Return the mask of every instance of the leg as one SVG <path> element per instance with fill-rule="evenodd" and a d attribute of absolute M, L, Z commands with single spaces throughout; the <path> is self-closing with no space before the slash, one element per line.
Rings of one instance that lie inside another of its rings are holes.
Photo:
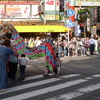
<path fill-rule="evenodd" d="M 49 76 L 50 71 L 48 66 L 45 66 L 45 74 L 42 76 Z"/>

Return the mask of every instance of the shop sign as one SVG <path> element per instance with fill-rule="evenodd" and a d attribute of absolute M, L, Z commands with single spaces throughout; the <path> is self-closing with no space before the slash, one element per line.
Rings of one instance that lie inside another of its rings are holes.
<path fill-rule="evenodd" d="M 91 0 L 83 0 L 79 1 L 81 0 L 76 0 L 75 2 L 75 6 L 100 6 L 100 1 L 96 0 L 95 1 Z"/>
<path fill-rule="evenodd" d="M 55 20 L 55 15 L 45 15 L 46 20 Z"/>
<path fill-rule="evenodd" d="M 30 5 L 6 5 L 6 18 L 30 18 Z"/>
<path fill-rule="evenodd" d="M 45 10 L 53 10 L 54 12 L 55 8 L 56 0 L 45 0 Z"/>
<path fill-rule="evenodd" d="M 59 20 L 59 15 L 56 15 L 56 20 Z"/>

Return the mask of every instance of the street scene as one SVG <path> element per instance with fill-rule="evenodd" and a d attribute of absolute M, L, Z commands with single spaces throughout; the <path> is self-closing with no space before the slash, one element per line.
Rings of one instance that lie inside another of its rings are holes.
<path fill-rule="evenodd" d="M 0 100 L 100 100 L 100 0 L 0 0 Z"/>
<path fill-rule="evenodd" d="M 32 60 L 32 59 L 28 61 L 28 64 L 26 68 L 26 75 L 25 80 L 22 81 L 20 78 L 19 69 L 18 67 L 17 74 L 17 80 L 12 82 L 13 81 L 9 81 L 9 86 L 7 90 L 8 91 L 2 92 L 0 94 L 0 100 L 99 100 L 100 98 L 100 67 L 100 62 L 99 64 L 100 55 L 92 55 L 94 56 L 80 57 L 73 58 L 71 57 L 65 57 L 61 58 L 62 62 L 62 66 L 58 78 L 55 78 L 52 72 L 51 72 L 49 76 L 45 77 L 43 76 L 44 70 L 44 63 L 45 65 L 43 58 L 36 59 Z"/>

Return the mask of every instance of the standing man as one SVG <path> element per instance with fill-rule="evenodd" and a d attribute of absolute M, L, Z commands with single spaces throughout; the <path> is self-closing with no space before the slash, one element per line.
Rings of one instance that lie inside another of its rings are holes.
<path fill-rule="evenodd" d="M 94 41 L 93 36 L 91 36 L 90 43 L 90 55 L 94 55 L 93 54 L 95 50 L 95 39 Z"/>

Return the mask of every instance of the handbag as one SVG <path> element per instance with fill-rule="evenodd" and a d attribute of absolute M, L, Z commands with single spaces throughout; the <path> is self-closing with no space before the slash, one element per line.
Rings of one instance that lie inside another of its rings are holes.
<path fill-rule="evenodd" d="M 6 71 L 9 72 L 10 71 L 8 67 L 7 68 L 5 60 L 2 55 L 0 55 L 0 56 L 4 61 L 6 67 Z"/>

